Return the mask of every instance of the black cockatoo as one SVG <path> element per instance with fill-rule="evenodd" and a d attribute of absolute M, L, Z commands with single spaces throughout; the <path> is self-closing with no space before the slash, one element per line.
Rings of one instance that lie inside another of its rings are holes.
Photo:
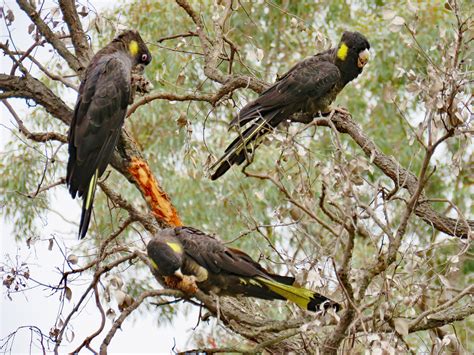
<path fill-rule="evenodd" d="M 294 277 L 276 275 L 268 272 L 248 255 L 242 251 L 227 247 L 217 239 L 194 228 L 188 227 L 177 227 L 160 230 L 148 243 L 147 252 L 155 271 L 161 276 L 192 276 L 197 286 L 201 291 L 218 295 L 237 296 L 245 296 L 271 300 L 275 299 L 292 301 L 301 308 L 313 311 L 317 311 L 322 303 L 325 308 L 333 307 L 339 310 L 339 304 L 315 292 L 305 288 L 293 286 Z"/>
<path fill-rule="evenodd" d="M 94 196 L 98 179 L 104 172 L 110 161 L 125 119 L 127 108 L 131 100 L 131 70 L 138 65 L 148 65 L 152 57 L 146 45 L 137 31 L 128 30 L 122 33 L 95 55 L 86 69 L 85 76 L 81 84 L 68 137 L 69 147 L 69 160 L 67 166 L 67 183 L 71 195 L 74 199 L 76 194 L 83 199 L 83 204 L 79 230 L 79 239 L 83 238 L 87 232 L 92 212 Z"/>
<path fill-rule="evenodd" d="M 358 32 L 344 32 L 338 46 L 317 54 L 298 63 L 266 90 L 255 100 L 248 103 L 230 123 L 231 128 L 235 126 L 246 127 L 239 135 L 227 148 L 223 156 L 210 168 L 212 180 L 218 179 L 233 165 L 243 163 L 247 157 L 258 145 L 259 138 L 271 131 L 282 122 L 290 120 L 292 115 L 299 112 L 313 115 L 328 114 L 331 110 L 330 105 L 342 89 L 351 81 L 359 76 L 368 61 L 370 45 L 366 38 Z"/>

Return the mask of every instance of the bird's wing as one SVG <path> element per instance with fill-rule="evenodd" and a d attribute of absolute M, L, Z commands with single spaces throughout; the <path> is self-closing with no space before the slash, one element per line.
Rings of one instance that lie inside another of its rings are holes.
<path fill-rule="evenodd" d="M 124 120 L 130 96 L 130 76 L 131 64 L 119 56 L 112 55 L 99 59 L 88 72 L 84 81 L 81 86 L 69 135 L 69 150 L 70 156 L 68 164 L 68 176 L 67 180 L 70 187 L 70 191 L 74 198 L 77 190 L 81 196 L 87 187 L 92 176 L 98 171 L 99 176 L 103 173 L 110 160 Z"/>
<path fill-rule="evenodd" d="M 251 121 L 265 116 L 271 112 L 286 107 L 292 107 L 292 110 L 287 110 L 286 114 L 291 114 L 303 109 L 306 102 L 310 99 L 315 100 L 324 95 L 337 83 L 340 78 L 340 71 L 332 62 L 325 60 L 321 60 L 319 56 L 314 56 L 299 63 L 284 75 L 275 83 L 261 94 L 257 99 L 247 104 L 231 122 L 230 127 L 237 124 L 242 126 Z"/>
<path fill-rule="evenodd" d="M 228 248 L 218 240 L 211 236 L 193 228 L 185 227 L 180 227 L 176 229 L 178 239 L 182 242 L 187 256 L 193 259 L 201 266 L 213 273 L 218 274 L 222 272 L 230 273 L 238 276 L 247 277 L 261 276 L 266 278 L 267 274 L 263 268 L 244 252 L 237 249 Z"/>

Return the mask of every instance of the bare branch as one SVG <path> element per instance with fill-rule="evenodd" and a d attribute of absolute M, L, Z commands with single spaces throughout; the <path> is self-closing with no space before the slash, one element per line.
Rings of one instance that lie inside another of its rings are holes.
<path fill-rule="evenodd" d="M 415 194 L 418 184 L 418 178 L 412 173 L 403 167 L 392 157 L 385 155 L 363 131 L 359 125 L 349 116 L 338 113 L 332 116 L 331 121 L 339 132 L 348 134 L 361 148 L 367 157 L 372 160 L 375 165 L 399 187 L 407 189 L 411 194 Z M 420 201 L 415 208 L 415 214 L 420 217 L 427 223 L 440 231 L 453 236 L 464 238 L 468 238 L 471 234 L 474 227 L 474 221 L 470 220 L 465 223 L 460 220 L 443 216 L 436 212 L 426 200 L 423 194 L 420 195 Z M 317 119 L 316 124 L 320 126 L 328 126 L 327 119 Z M 302 116 L 300 122 L 307 122 L 309 118 Z"/>
<path fill-rule="evenodd" d="M 89 347 L 91 341 L 101 333 L 105 327 L 105 323 L 106 317 L 105 312 L 100 301 L 100 298 L 99 291 L 97 283 L 94 287 L 94 294 L 95 302 L 101 316 L 101 321 L 100 325 L 96 331 L 95 331 L 90 335 L 86 337 L 83 341 L 72 353 L 74 354 L 78 354 L 80 350 L 84 347 Z"/>
<path fill-rule="evenodd" d="M 43 20 L 40 15 L 35 9 L 29 1 L 25 0 L 17 0 L 17 2 L 20 7 L 28 16 L 31 20 L 37 27 L 41 33 L 46 39 L 66 61 L 72 70 L 80 74 L 85 68 L 73 54 L 67 49 L 65 45 Z"/>
<path fill-rule="evenodd" d="M 178 298 L 183 296 L 181 291 L 165 289 L 163 290 L 157 290 L 145 291 L 140 294 L 137 298 L 130 306 L 123 310 L 120 316 L 114 322 L 111 328 L 105 337 L 100 347 L 100 354 L 107 354 L 107 348 L 115 334 L 127 317 L 136 309 L 142 304 L 145 299 L 150 297 L 167 296 L 172 296 Z"/>
<path fill-rule="evenodd" d="M 148 214 L 142 213 L 119 194 L 115 192 L 104 182 L 99 182 L 99 185 L 106 195 L 111 199 L 114 204 L 127 211 L 132 219 L 140 222 L 151 234 L 156 233 L 158 228 L 153 218 Z"/>
<path fill-rule="evenodd" d="M 63 122 L 69 125 L 72 119 L 73 111 L 57 96 L 44 84 L 42 82 L 28 74 L 22 77 L 8 75 L 0 73 L 0 90 L 7 90 L 13 92 L 12 97 L 23 98 L 32 100 L 46 109 L 46 111 Z"/>
<path fill-rule="evenodd" d="M 50 78 L 53 80 L 58 81 L 64 84 L 65 86 L 70 88 L 76 91 L 78 91 L 78 87 L 67 80 L 62 76 L 60 75 L 55 74 L 51 72 L 45 67 L 34 57 L 30 55 L 28 57 L 29 61 L 30 60 L 44 73 Z"/>
<path fill-rule="evenodd" d="M 226 6 L 224 12 L 215 23 L 216 38 L 212 40 L 209 39 L 204 32 L 204 25 L 200 17 L 186 0 L 176 0 L 177 4 L 183 8 L 196 25 L 196 32 L 200 40 L 203 49 L 205 62 L 204 67 L 204 72 L 207 77 L 216 82 L 223 84 L 227 84 L 232 80 L 238 81 L 243 87 L 245 86 L 257 92 L 263 91 L 268 85 L 264 82 L 256 78 L 238 75 L 234 77 L 230 75 L 222 73 L 217 67 L 220 53 L 223 43 L 223 36 L 222 29 L 227 19 L 230 15 L 231 9 L 231 1 L 226 1 Z"/>
<path fill-rule="evenodd" d="M 18 124 L 19 131 L 27 138 L 37 142 L 58 141 L 63 143 L 67 143 L 67 136 L 56 132 L 42 132 L 40 133 L 36 132 L 32 133 L 26 128 L 23 122 L 6 99 L 3 99 L 2 102 L 7 108 L 12 116 Z"/>
<path fill-rule="evenodd" d="M 426 318 L 431 315 L 435 313 L 439 313 L 446 310 L 449 307 L 453 305 L 468 294 L 473 294 L 474 290 L 474 285 L 469 285 L 471 286 L 466 287 L 463 291 L 448 301 L 437 307 L 426 311 L 422 313 L 414 320 L 409 324 L 409 329 L 417 329 L 417 326 Z"/>
<path fill-rule="evenodd" d="M 56 338 L 56 344 L 54 349 L 55 353 L 57 353 L 62 341 L 63 336 L 65 332 L 70 321 L 75 313 L 78 312 L 89 293 L 96 286 L 99 281 L 100 277 L 105 273 L 111 270 L 117 266 L 127 261 L 132 260 L 137 257 L 138 253 L 134 252 L 118 258 L 108 264 L 101 266 L 97 262 L 97 269 L 92 280 L 87 288 L 83 293 L 81 297 L 75 306 L 69 314 L 64 321 L 62 326 Z M 65 283 L 68 281 L 63 277 Z"/>
<path fill-rule="evenodd" d="M 59 5 L 63 14 L 63 18 L 67 25 L 70 33 L 76 56 L 79 61 L 84 68 L 87 66 L 93 54 L 87 40 L 87 37 L 82 27 L 81 21 L 77 12 L 76 6 L 76 2 L 73 0 L 60 0 Z"/>

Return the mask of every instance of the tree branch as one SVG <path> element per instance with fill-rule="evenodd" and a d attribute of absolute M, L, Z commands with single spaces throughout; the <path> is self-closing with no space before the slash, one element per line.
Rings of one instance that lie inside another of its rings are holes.
<path fill-rule="evenodd" d="M 100 354 L 107 354 L 107 348 L 115 334 L 127 317 L 137 308 L 142 304 L 145 299 L 149 297 L 166 296 L 172 296 L 178 298 L 183 296 L 182 291 L 165 289 L 163 290 L 156 290 L 146 291 L 142 292 L 132 304 L 128 307 L 124 309 L 118 318 L 113 324 L 111 328 L 105 337 L 100 347 Z"/>
<path fill-rule="evenodd" d="M 361 127 L 349 116 L 337 113 L 331 116 L 331 121 L 339 132 L 347 134 L 358 144 L 368 158 L 372 160 L 375 165 L 399 187 L 407 189 L 410 194 L 415 194 L 418 184 L 418 178 L 411 172 L 403 167 L 392 157 L 385 155 L 363 131 Z M 465 223 L 460 219 L 456 219 L 443 216 L 434 210 L 424 196 L 424 194 L 421 194 L 419 203 L 415 206 L 415 214 L 427 223 L 440 231 L 452 236 L 463 238 L 469 238 L 474 228 L 474 221 L 470 220 Z M 320 119 L 316 118 L 316 125 L 323 126 L 330 126 L 326 119 Z M 308 116 L 300 116 L 299 122 L 308 123 Z"/>
<path fill-rule="evenodd" d="M 214 28 L 216 32 L 216 37 L 213 41 L 209 39 L 204 32 L 205 27 L 199 15 L 194 10 L 187 0 L 176 0 L 176 3 L 185 10 L 196 26 L 196 32 L 200 40 L 203 49 L 205 62 L 204 67 L 204 72 L 206 76 L 212 80 L 221 84 L 228 85 L 233 81 L 238 82 L 240 87 L 247 87 L 257 92 L 262 92 L 268 85 L 267 83 L 254 77 L 239 75 L 234 76 L 229 74 L 222 73 L 218 68 L 218 61 L 223 43 L 223 39 L 222 28 L 230 14 L 231 10 L 231 1 L 227 1 L 226 7 L 223 14 L 215 21 Z"/>
<path fill-rule="evenodd" d="M 4 74 L 0 73 L 0 89 L 4 91 L 7 90 L 13 93 L 11 97 L 23 98 L 32 100 L 36 103 L 44 107 L 46 111 L 63 122 L 69 125 L 72 119 L 73 111 L 56 95 L 43 83 L 29 74 L 21 77 Z"/>
<path fill-rule="evenodd" d="M 43 132 L 39 133 L 37 132 L 30 132 L 26 127 L 23 122 L 6 99 L 1 100 L 17 123 L 20 132 L 25 135 L 25 137 L 34 141 L 39 142 L 45 142 L 53 140 L 58 141 L 63 143 L 67 143 L 67 136 L 56 132 Z"/>
<path fill-rule="evenodd" d="M 80 63 L 82 67 L 86 68 L 88 64 L 93 55 L 92 51 L 88 43 L 86 35 L 82 27 L 81 21 L 78 14 L 76 9 L 76 5 L 74 0 L 60 0 L 59 5 L 63 14 L 63 18 L 66 23 L 68 27 L 71 38 L 75 51 L 76 56 Z"/>
<path fill-rule="evenodd" d="M 28 0 L 17 0 L 17 2 L 20 7 L 37 27 L 41 33 L 46 39 L 56 50 L 61 56 L 75 72 L 81 74 L 85 68 L 73 54 L 67 49 L 65 45 L 56 35 L 43 20 L 40 15 L 31 4 Z"/>

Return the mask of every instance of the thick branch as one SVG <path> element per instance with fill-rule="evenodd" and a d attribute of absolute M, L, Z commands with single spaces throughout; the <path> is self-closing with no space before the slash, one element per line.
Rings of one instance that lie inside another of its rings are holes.
<path fill-rule="evenodd" d="M 65 45 L 56 35 L 50 28 L 43 20 L 40 15 L 31 4 L 28 0 L 17 0 L 17 2 L 20 7 L 28 16 L 31 20 L 37 27 L 40 32 L 46 39 L 56 50 L 64 59 L 73 70 L 78 73 L 82 72 L 84 68 L 76 57 L 67 49 Z"/>
<path fill-rule="evenodd" d="M 431 314 L 441 313 L 447 309 L 449 310 L 452 305 L 453 305 L 465 296 L 473 293 L 474 289 L 474 284 L 466 288 L 460 293 L 455 297 L 451 299 L 443 304 L 433 309 L 427 310 L 421 314 L 414 320 L 409 324 L 409 329 L 415 329 L 424 320 L 428 318 Z"/>
<path fill-rule="evenodd" d="M 372 160 L 375 165 L 399 187 L 406 188 L 411 195 L 416 192 L 418 184 L 418 178 L 411 172 L 403 167 L 392 157 L 385 155 L 367 135 L 363 131 L 361 127 L 350 117 L 337 113 L 332 116 L 331 121 L 339 132 L 348 134 L 361 148 L 367 157 Z M 440 231 L 450 235 L 463 238 L 467 238 L 471 233 L 474 228 L 474 221 L 470 220 L 465 223 L 461 220 L 443 216 L 434 210 L 429 202 L 427 202 L 422 194 L 419 202 L 415 209 L 415 214 L 421 218 L 427 223 Z M 322 126 L 330 126 L 326 119 L 317 119 L 316 124 Z M 298 121 L 308 123 L 308 117 L 301 116 Z"/>
<path fill-rule="evenodd" d="M 431 329 L 440 327 L 454 322 L 463 320 L 473 315 L 474 313 L 474 304 L 472 302 L 464 306 L 457 308 L 449 308 L 441 312 L 436 313 L 429 316 L 426 321 L 409 328 L 410 333 Z"/>
<path fill-rule="evenodd" d="M 74 47 L 76 56 L 80 63 L 82 67 L 86 67 L 92 57 L 93 54 L 87 40 L 87 37 L 83 29 L 76 7 L 74 0 L 60 0 L 59 3 L 61 10 L 63 14 L 63 18 L 67 25 L 70 33 L 72 42 Z"/>
<path fill-rule="evenodd" d="M 408 330 L 409 334 L 438 328 L 451 324 L 457 321 L 463 321 L 470 317 L 474 314 L 474 303 L 470 302 L 463 305 L 454 307 L 450 307 L 442 311 L 430 315 L 422 322 L 414 326 L 409 326 Z M 369 316 L 362 321 L 356 320 L 352 325 L 356 332 L 374 332 L 381 333 L 385 332 L 389 333 L 393 333 L 393 326 L 389 325 L 391 318 L 387 317 L 380 319 L 374 320 L 374 317 Z M 413 318 L 401 318 L 409 323 L 416 320 Z M 360 324 L 355 325 L 355 322 L 360 322 Z"/>
<path fill-rule="evenodd" d="M 13 94 L 8 97 L 13 97 L 29 99 L 44 107 L 46 111 L 63 122 L 69 125 L 72 119 L 72 115 L 73 111 L 57 96 L 45 85 L 40 81 L 30 75 L 20 77 L 0 73 L 0 90 L 4 91 L 8 91 Z"/>

